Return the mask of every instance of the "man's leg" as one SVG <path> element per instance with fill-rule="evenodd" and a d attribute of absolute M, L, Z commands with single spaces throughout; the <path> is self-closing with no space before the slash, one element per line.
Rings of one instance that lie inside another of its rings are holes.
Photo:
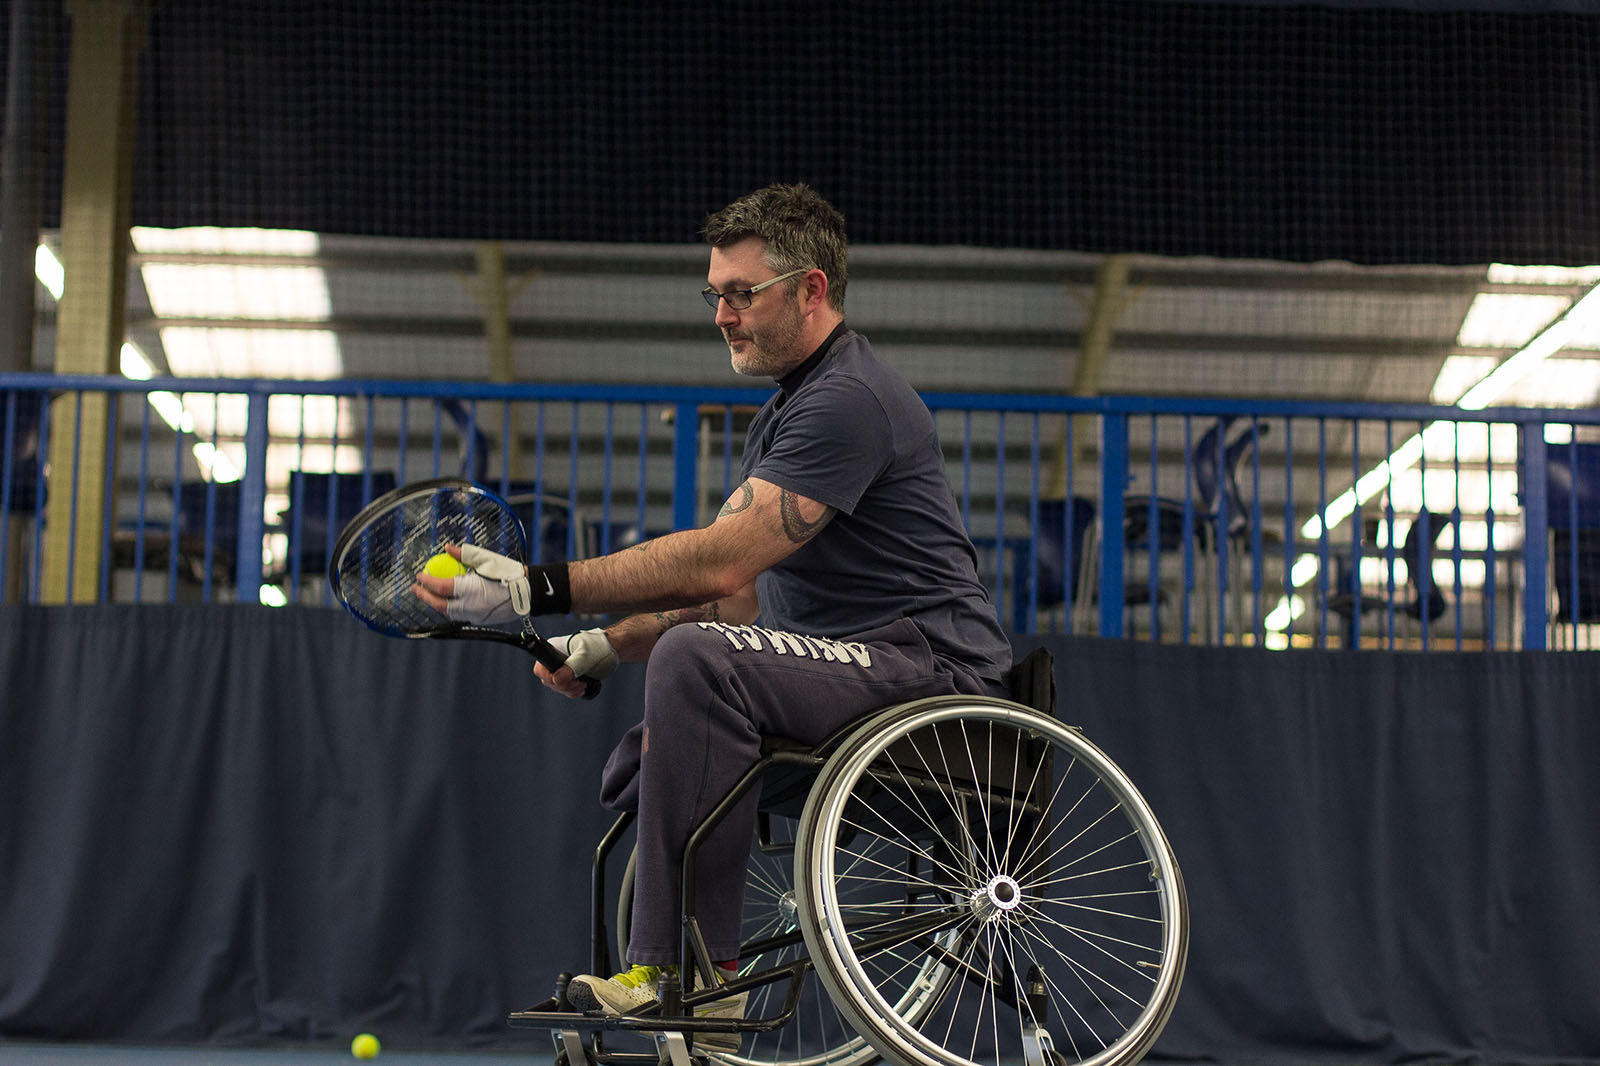
<path fill-rule="evenodd" d="M 842 642 L 723 624 L 685 625 L 668 632 L 653 652 L 648 668 L 638 784 L 638 860 L 628 963 L 664 964 L 677 962 L 681 932 L 681 853 L 690 834 L 757 760 L 762 735 L 782 736 L 814 744 L 848 722 L 887 706 L 927 696 L 990 691 L 981 683 L 936 661 L 916 627 L 907 620 Z M 737 956 L 745 871 L 759 796 L 752 792 L 707 838 L 697 856 L 696 912 L 712 959 L 728 960 Z"/>

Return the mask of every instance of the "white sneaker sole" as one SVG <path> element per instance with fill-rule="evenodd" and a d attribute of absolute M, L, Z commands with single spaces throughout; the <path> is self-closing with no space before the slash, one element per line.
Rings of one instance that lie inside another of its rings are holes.
<path fill-rule="evenodd" d="M 633 1001 L 614 1004 L 605 1001 L 588 981 L 573 981 L 567 987 L 567 1000 L 574 1007 L 583 1012 L 602 1012 L 614 1015 L 636 1013 L 656 1000 L 651 996 L 645 996 Z"/>

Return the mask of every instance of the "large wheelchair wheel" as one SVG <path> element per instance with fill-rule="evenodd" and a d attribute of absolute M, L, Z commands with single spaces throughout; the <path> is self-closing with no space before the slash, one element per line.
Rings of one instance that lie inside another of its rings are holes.
<path fill-rule="evenodd" d="M 1077 731 L 1038 711 L 998 699 L 941 696 L 882 711 L 849 736 L 822 770 L 802 813 L 797 835 L 795 876 L 800 925 L 820 980 L 849 1024 L 888 1060 L 903 1066 L 965 1066 L 1021 1059 L 1029 1042 L 1049 1059 L 1095 1066 L 1126 1066 L 1147 1054 L 1173 1010 L 1187 957 L 1188 906 L 1175 858 L 1152 812 L 1122 770 Z M 905 1011 L 898 991 L 908 970 L 929 977 L 938 993 Z M 911 859 L 899 866 L 875 857 L 885 843 Z M 875 903 L 860 910 L 851 901 L 864 888 Z"/>
<path fill-rule="evenodd" d="M 798 929 L 798 911 L 793 883 L 796 818 L 768 813 L 754 840 L 747 867 L 741 942 L 746 946 L 738 964 L 741 976 L 790 964 L 807 956 L 807 947 Z M 778 1030 L 745 1034 L 739 1053 L 711 1052 L 711 1058 L 728 1066 L 866 1066 L 879 1060 L 879 1052 L 858 1034 L 812 971 L 805 974 L 794 1020 Z M 949 981 L 949 970 L 930 957 L 908 960 L 906 967 L 879 990 L 909 1017 L 921 1016 L 938 998 L 942 981 Z M 627 959 L 637 852 L 627 862 L 618 894 L 616 921 L 618 958 Z M 789 989 L 787 980 L 752 990 L 747 1001 L 745 1018 L 771 1017 L 779 1012 Z M 898 841 L 862 842 L 871 861 L 902 868 L 908 857 Z M 859 913 L 882 895 L 879 887 L 863 881 L 840 889 Z"/>

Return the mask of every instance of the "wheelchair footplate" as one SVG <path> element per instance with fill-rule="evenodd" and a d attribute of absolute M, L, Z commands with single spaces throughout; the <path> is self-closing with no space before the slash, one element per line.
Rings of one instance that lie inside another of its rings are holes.
<path fill-rule="evenodd" d="M 707 1054 L 692 1045 L 697 1034 L 738 1034 L 773 1031 L 789 1023 L 795 1015 L 808 962 L 802 961 L 727 981 L 717 987 L 681 994 L 676 973 L 663 973 L 657 1000 L 638 1013 L 623 1015 L 580 1011 L 569 1003 L 565 991 L 572 974 L 559 975 L 555 997 L 508 1015 L 507 1022 L 511 1028 L 546 1029 L 552 1033 L 557 1063 L 566 1066 L 641 1066 L 658 1063 L 664 1066 L 692 1066 L 692 1061 Z M 787 980 L 790 984 L 780 1011 L 769 1018 L 737 1019 L 693 1016 L 696 1008 L 750 990 Z M 607 1050 L 602 1034 L 606 1032 L 630 1032 L 650 1037 L 656 1053 Z"/>

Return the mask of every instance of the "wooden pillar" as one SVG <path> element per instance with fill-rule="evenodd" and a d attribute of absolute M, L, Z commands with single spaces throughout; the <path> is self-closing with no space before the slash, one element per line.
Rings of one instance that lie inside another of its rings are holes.
<path fill-rule="evenodd" d="M 514 383 L 515 375 L 509 307 L 512 299 L 537 277 L 538 269 L 515 281 L 508 277 L 503 245 L 496 241 L 482 241 L 476 247 L 476 273 L 470 288 L 482 311 L 489 366 L 488 380 L 495 383 Z M 506 475 L 514 479 L 522 473 L 522 446 L 514 412 L 509 412 L 504 422 L 509 428 L 510 438 L 502 442 Z M 480 420 L 480 428 L 494 429 L 487 426 Z"/>
<path fill-rule="evenodd" d="M 1080 353 L 1069 389 L 1070 396 L 1099 396 L 1103 367 L 1111 350 L 1116 323 L 1128 300 L 1129 257 L 1123 253 L 1105 257 L 1096 273 L 1096 283 L 1087 321 L 1081 337 Z M 1054 454 L 1043 492 L 1046 498 L 1064 498 L 1067 493 L 1067 435 L 1064 429 Z M 1078 470 L 1089 454 L 1099 428 L 1098 419 L 1091 415 L 1073 416 L 1073 470 Z"/>
<path fill-rule="evenodd" d="M 70 26 L 68 96 L 62 196 L 61 239 L 65 286 L 57 317 L 56 372 L 102 375 L 118 373 L 123 339 L 138 56 L 144 45 L 147 0 L 65 0 Z M 106 486 L 116 473 L 108 458 L 108 410 L 112 397 L 66 395 L 53 402 L 49 456 L 51 476 L 41 598 L 48 603 L 90 602 L 96 599 L 103 526 L 115 516 L 105 514 Z"/>

